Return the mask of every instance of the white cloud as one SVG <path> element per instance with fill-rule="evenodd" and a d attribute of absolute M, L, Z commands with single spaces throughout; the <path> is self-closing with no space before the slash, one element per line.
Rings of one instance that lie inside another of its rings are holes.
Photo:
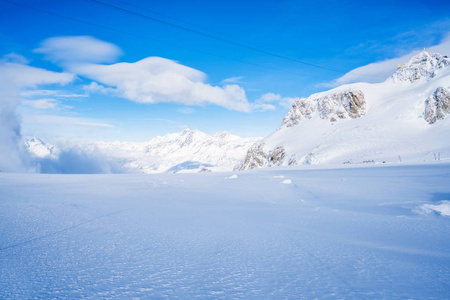
<path fill-rule="evenodd" d="M 103 63 L 109 63 L 114 62 L 123 54 L 120 48 L 113 44 L 108 42 L 102 41 L 90 36 L 63 36 L 61 37 L 55 37 L 47 39 L 41 43 L 41 47 L 34 50 L 34 52 L 44 54 L 47 59 L 53 62 L 60 63 L 64 65 L 78 62 Z"/>
<path fill-rule="evenodd" d="M 282 107 L 286 108 L 290 108 L 294 102 L 295 102 L 296 98 L 288 97 L 283 97 L 279 94 L 271 93 L 268 93 L 264 94 L 253 103 L 253 109 L 259 111 L 275 110 L 277 108 L 272 104 L 268 104 L 269 102 L 271 103 L 275 103 Z"/>
<path fill-rule="evenodd" d="M 51 84 L 59 84 L 63 85 L 68 83 L 74 80 L 75 76 L 69 73 L 61 73 L 50 71 L 40 68 L 30 66 L 18 63 L 4 62 L 0 64 L 0 81 L 6 86 L 17 88 L 28 88 L 37 87 L 38 85 Z"/>
<path fill-rule="evenodd" d="M 44 96 L 52 96 L 57 94 L 58 92 L 59 91 L 55 90 L 37 89 L 34 89 L 30 90 L 22 90 L 20 91 L 20 95 L 23 97 L 27 97 Z"/>
<path fill-rule="evenodd" d="M 99 174 L 122 173 L 126 171 L 121 165 L 124 163 L 119 160 L 107 158 L 106 156 L 96 149 L 89 150 L 76 147 L 64 147 L 58 151 L 58 157 L 50 157 L 38 158 L 39 169 L 41 173 L 60 174 Z"/>
<path fill-rule="evenodd" d="M 48 98 L 44 98 L 46 99 L 27 100 L 23 100 L 22 103 L 25 105 L 30 106 L 37 109 L 56 109 L 59 103 L 56 99 Z"/>
<path fill-rule="evenodd" d="M 59 98 L 67 99 L 80 98 L 85 98 L 89 96 L 86 94 L 57 94 L 55 95 L 54 96 L 54 97 Z"/>
<path fill-rule="evenodd" d="M 357 68 L 347 73 L 341 77 L 329 83 L 322 84 L 323 86 L 332 87 L 357 82 L 364 82 L 375 83 L 384 81 L 396 71 L 398 65 L 407 61 L 413 56 L 417 54 L 417 51 L 413 51 L 405 55 L 395 58 L 373 63 Z M 450 35 L 447 35 L 447 37 L 443 39 L 441 43 L 426 49 L 445 55 L 450 55 Z"/>
<path fill-rule="evenodd" d="M 429 50 L 445 55 L 450 56 L 450 32 L 442 41 L 440 44 L 433 46 L 428 49 Z"/>
<path fill-rule="evenodd" d="M 113 129 L 115 128 L 115 126 L 107 123 L 101 122 L 97 120 L 87 118 L 71 117 L 67 116 L 49 115 L 23 115 L 23 122 L 29 124 L 41 124 L 39 125 L 45 124 L 61 126 L 65 127 L 70 126 L 78 126 L 98 128 Z"/>
<path fill-rule="evenodd" d="M 159 57 L 149 57 L 133 63 L 102 64 L 114 62 L 122 52 L 116 45 L 87 36 L 75 36 L 73 37 L 56 37 L 45 40 L 35 52 L 44 54 L 46 58 L 62 66 L 71 72 L 97 82 L 84 87 L 86 92 L 114 93 L 119 96 L 135 102 L 146 103 L 172 102 L 187 105 L 202 105 L 211 104 L 221 106 L 233 110 L 248 112 L 250 108 L 244 89 L 234 84 L 229 84 L 222 87 L 209 85 L 206 81 L 206 74 L 200 71 L 183 65 L 171 60 Z"/>
<path fill-rule="evenodd" d="M 276 108 L 275 106 L 271 104 L 261 103 L 254 103 L 252 104 L 252 108 L 254 111 L 258 111 L 262 112 L 276 110 Z"/>
<path fill-rule="evenodd" d="M 29 62 L 29 60 L 23 56 L 19 54 L 15 53 L 11 53 L 4 55 L 0 61 L 1 62 L 10 62 L 22 64 L 28 64 Z"/>
<path fill-rule="evenodd" d="M 45 84 L 66 84 L 74 79 L 73 74 L 54 72 L 22 64 L 16 61 L 26 61 L 15 56 L 7 59 L 0 60 L 0 159 L 0 171 L 7 171 L 14 172 L 31 170 L 31 159 L 23 148 L 20 122 L 15 110 L 19 104 L 21 99 L 20 92 L 21 89 L 35 87 Z"/>
<path fill-rule="evenodd" d="M 281 95 L 272 93 L 265 93 L 267 94 L 263 94 L 258 100 L 262 102 L 266 102 L 279 101 L 282 99 Z"/>
<path fill-rule="evenodd" d="M 222 80 L 222 82 L 220 83 L 224 84 L 237 83 L 235 84 L 242 83 L 242 79 L 245 77 L 241 76 L 235 76 L 237 77 L 232 77 Z"/>
<path fill-rule="evenodd" d="M 51 96 L 57 98 L 67 99 L 78 98 L 85 98 L 89 96 L 86 94 L 69 94 L 63 91 L 57 90 L 37 89 L 32 89 L 30 90 L 21 90 L 20 93 L 21 96 L 27 98 L 45 96 Z"/>
<path fill-rule="evenodd" d="M 92 82 L 88 85 L 85 85 L 83 86 L 83 90 L 87 93 L 99 93 L 109 95 L 117 95 L 118 93 L 119 92 L 115 89 L 110 87 L 106 87 L 97 83 L 98 82 Z"/>
<path fill-rule="evenodd" d="M 236 85 L 226 85 L 222 87 L 215 86 L 205 83 L 206 75 L 202 72 L 171 60 L 159 57 L 149 57 L 134 63 L 118 63 L 109 65 L 93 64 L 77 64 L 71 66 L 70 71 L 105 85 L 114 88 L 118 96 L 137 102 L 146 103 L 173 102 L 188 105 L 199 105 L 212 104 L 224 107 L 228 109 L 247 112 L 250 108 L 244 89 Z M 92 84 L 86 89 L 91 91 L 96 90 L 103 92 L 105 87 L 97 84 Z"/>
<path fill-rule="evenodd" d="M 182 108 L 178 108 L 178 111 L 184 114 L 192 114 L 195 110 L 193 108 L 189 107 L 180 107 Z"/>

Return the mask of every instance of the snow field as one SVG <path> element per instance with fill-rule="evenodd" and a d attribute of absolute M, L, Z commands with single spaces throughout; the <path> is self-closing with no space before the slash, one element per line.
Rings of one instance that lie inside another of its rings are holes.
<path fill-rule="evenodd" d="M 391 166 L 309 170 L 278 168 L 255 170 L 241 173 L 233 180 L 227 180 L 224 173 L 136 175 L 84 175 L 0 174 L 0 298 L 126 298 L 137 297 L 160 298 L 253 298 L 264 299 L 287 298 L 409 298 L 413 299 L 444 298 L 449 295 L 450 261 L 450 219 L 445 212 L 450 196 L 450 163 L 429 165 Z M 437 209 L 442 213 L 423 213 L 423 207 Z M 289 178 L 292 184 L 280 184 L 280 178 Z M 226 173 L 230 179 L 234 173 Z"/>

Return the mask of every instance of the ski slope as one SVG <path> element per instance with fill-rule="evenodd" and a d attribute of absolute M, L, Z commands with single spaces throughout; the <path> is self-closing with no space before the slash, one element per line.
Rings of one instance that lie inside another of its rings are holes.
<path fill-rule="evenodd" d="M 317 167 L 261 169 L 238 173 L 101 175 L 0 174 L 0 298 L 86 298 L 207 298 L 281 299 L 286 298 L 333 298 L 444 299 L 450 295 L 450 218 L 450 162 L 418 165 L 343 166 L 339 169 L 321 169 Z"/>

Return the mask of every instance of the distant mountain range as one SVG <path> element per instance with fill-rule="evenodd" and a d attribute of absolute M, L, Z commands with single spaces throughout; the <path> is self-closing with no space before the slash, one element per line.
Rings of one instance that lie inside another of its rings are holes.
<path fill-rule="evenodd" d="M 209 135 L 198 130 L 186 129 L 179 133 L 174 133 L 156 137 L 146 142 L 95 142 L 76 145 L 77 149 L 86 153 L 94 153 L 103 155 L 109 159 L 113 159 L 121 164 L 125 170 L 129 172 L 150 173 L 175 172 L 229 171 L 242 160 L 250 146 L 261 138 L 242 138 L 226 132 L 219 132 L 213 135 Z M 47 143 L 35 137 L 26 140 L 26 147 L 35 157 L 42 158 L 57 159 L 62 148 Z"/>
<path fill-rule="evenodd" d="M 399 66 L 397 71 L 385 81 L 377 84 L 359 83 L 344 85 L 328 91 L 315 94 L 307 98 L 298 99 L 284 118 L 281 127 L 267 137 L 258 142 L 250 148 L 244 160 L 236 169 L 243 170 L 271 166 L 311 164 L 376 163 L 404 161 L 417 161 L 450 158 L 450 118 L 446 118 L 450 111 L 450 60 L 441 54 L 424 51 L 415 56 L 408 62 Z"/>

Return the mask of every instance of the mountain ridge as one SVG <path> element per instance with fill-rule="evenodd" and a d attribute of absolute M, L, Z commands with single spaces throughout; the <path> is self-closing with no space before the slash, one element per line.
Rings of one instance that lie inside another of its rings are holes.
<path fill-rule="evenodd" d="M 443 157 L 450 157 L 450 118 L 445 118 L 450 111 L 450 60 L 441 54 L 429 52 L 421 52 L 399 67 L 397 71 L 383 82 L 374 84 L 366 83 L 356 83 L 343 85 L 330 90 L 314 94 L 306 98 L 300 98 L 294 102 L 290 110 L 284 117 L 280 127 L 271 134 L 258 142 L 249 149 L 245 158 L 235 169 L 241 170 L 282 165 L 315 164 L 333 164 L 371 162 L 396 162 L 402 159 L 414 161 L 432 159 L 434 152 L 443 152 Z"/>
<path fill-rule="evenodd" d="M 48 144 L 35 137 L 26 140 L 25 145 L 29 152 L 39 159 L 43 158 L 57 160 L 60 152 L 67 148 L 73 148 L 88 154 L 103 155 L 108 159 L 118 162 L 127 172 L 138 173 L 160 173 L 168 171 L 183 172 L 191 172 L 206 171 L 202 169 L 226 171 L 231 170 L 244 156 L 249 147 L 261 138 L 242 138 L 224 131 L 209 135 L 196 129 L 186 129 L 178 133 L 170 133 L 163 136 L 158 136 L 146 142 L 97 142 L 83 143 L 71 146 L 65 145 L 59 146 Z M 194 168 L 192 162 L 195 162 L 198 168 Z"/>

